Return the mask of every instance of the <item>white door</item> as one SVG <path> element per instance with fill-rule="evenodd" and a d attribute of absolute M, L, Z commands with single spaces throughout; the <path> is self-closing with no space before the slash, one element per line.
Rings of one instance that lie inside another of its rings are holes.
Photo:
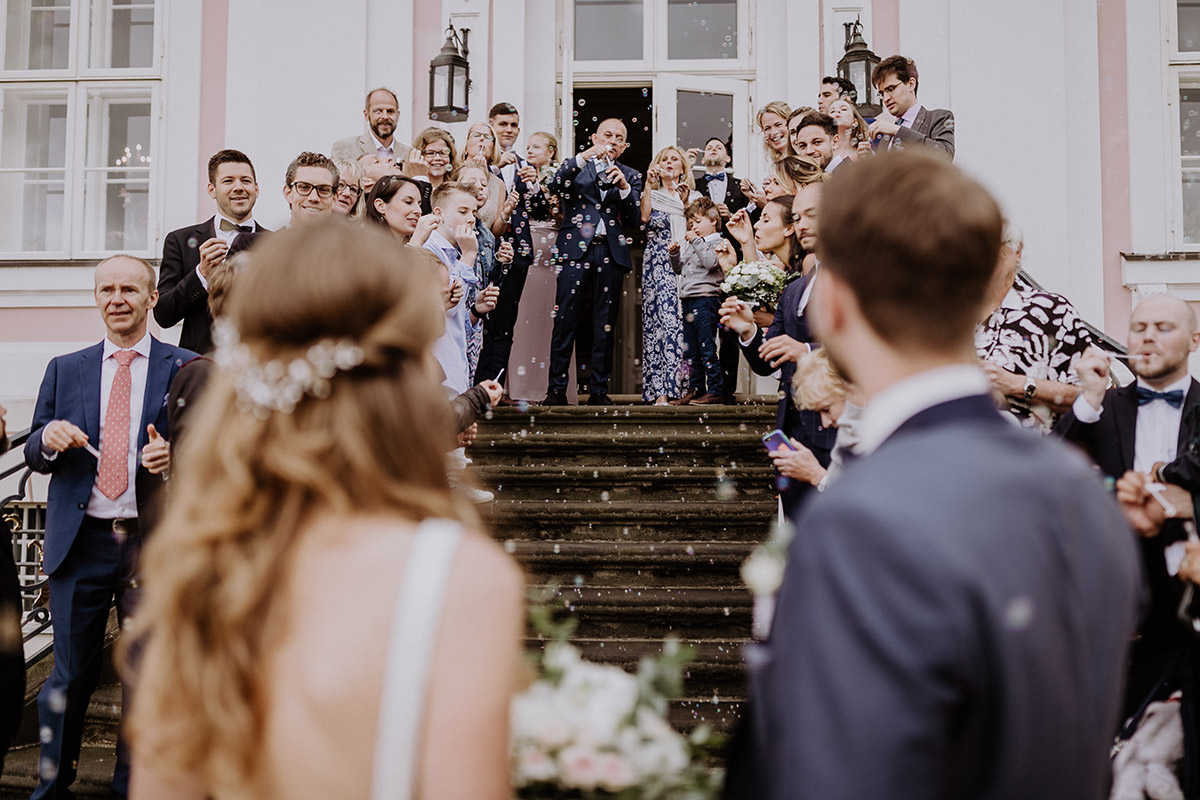
<path fill-rule="evenodd" d="M 686 151 L 690 148 L 702 149 L 709 138 L 717 137 L 732 145 L 732 170 L 736 175 L 745 176 L 752 161 L 748 153 L 750 138 L 749 81 L 674 73 L 660 73 L 654 80 L 653 92 L 655 112 L 654 151 L 673 144 Z"/>

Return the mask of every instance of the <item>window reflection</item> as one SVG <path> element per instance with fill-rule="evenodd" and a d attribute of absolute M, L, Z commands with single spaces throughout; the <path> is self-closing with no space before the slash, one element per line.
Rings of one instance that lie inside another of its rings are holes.
<path fill-rule="evenodd" d="M 597 60 L 641 60 L 643 56 L 643 38 L 644 0 L 575 0 L 575 58 L 580 61 Z"/>
<path fill-rule="evenodd" d="M 673 60 L 694 59 L 737 59 L 737 0 L 668 0 L 668 58 Z"/>

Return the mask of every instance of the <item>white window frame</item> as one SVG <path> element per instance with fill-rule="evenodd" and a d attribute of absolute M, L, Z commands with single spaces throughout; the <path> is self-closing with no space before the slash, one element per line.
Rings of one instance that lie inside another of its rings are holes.
<path fill-rule="evenodd" d="M 737 0 L 737 28 L 738 34 L 737 57 L 726 59 L 668 59 L 666 36 L 668 20 L 668 0 L 643 0 L 643 50 L 641 59 L 615 60 L 575 60 L 573 66 L 576 74 L 649 72 L 726 73 L 750 68 L 751 40 L 750 24 L 751 18 L 750 0 Z M 563 0 L 564 52 L 573 53 L 575 41 L 575 0 Z"/>
<path fill-rule="evenodd" d="M 141 257 L 155 258 L 161 224 L 162 182 L 163 72 L 164 44 L 167 28 L 165 0 L 71 0 L 71 21 L 68 70 L 5 70 L 0 56 L 0 87 L 21 90 L 67 90 L 67 124 L 69 139 L 65 156 L 64 217 L 64 249 L 49 251 L 0 251 L 0 260 L 47 261 L 70 259 L 97 259 L 116 252 L 127 252 Z M 104 218 L 103 199 L 93 200 L 97 205 L 86 209 L 88 174 L 108 168 L 87 164 L 89 140 L 94 137 L 95 125 L 87 116 L 89 96 L 98 91 L 118 97 L 124 94 L 149 95 L 151 120 L 149 148 L 153 162 L 149 170 L 146 246 L 140 249 L 99 249 L 87 246 L 85 223 L 89 214 Z M 110 39 L 91 24 L 97 10 L 111 14 L 113 5 L 120 7 L 152 7 L 154 12 L 153 56 L 150 67 L 94 68 L 89 66 L 91 48 Z M 9 20 L 0 21 L 0 42 L 5 42 Z"/>
<path fill-rule="evenodd" d="M 1167 173 L 1169 177 L 1171 218 L 1169 241 L 1172 248 L 1179 252 L 1200 252 L 1200 241 L 1192 243 L 1185 241 L 1183 202 L 1183 158 L 1181 150 L 1180 91 L 1184 85 L 1194 84 L 1200 93 L 1200 51 L 1181 52 L 1178 48 L 1179 37 L 1178 26 L 1178 0 L 1164 0 L 1162 13 L 1165 60 L 1164 84 L 1168 89 L 1166 124 L 1163 129 L 1168 138 L 1166 151 L 1169 162 Z M 1200 231 L 1195 232 L 1200 239 Z"/>

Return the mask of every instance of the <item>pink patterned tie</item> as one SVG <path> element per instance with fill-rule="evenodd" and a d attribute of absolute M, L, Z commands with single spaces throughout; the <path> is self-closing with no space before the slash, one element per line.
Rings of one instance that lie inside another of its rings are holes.
<path fill-rule="evenodd" d="M 128 453 L 130 426 L 130 399 L 132 384 L 131 363 L 138 354 L 132 350 L 119 350 L 112 355 L 119 365 L 112 383 L 105 418 L 97 487 L 104 496 L 114 500 L 126 491 L 128 484 Z"/>

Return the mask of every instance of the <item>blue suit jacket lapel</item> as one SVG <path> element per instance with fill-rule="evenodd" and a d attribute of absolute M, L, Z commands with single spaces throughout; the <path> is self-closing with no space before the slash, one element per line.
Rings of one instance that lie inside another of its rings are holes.
<path fill-rule="evenodd" d="M 100 431 L 99 426 L 102 363 L 104 342 L 102 342 L 81 352 L 79 363 L 80 377 L 79 384 L 83 393 L 82 400 L 84 419 L 84 429 L 93 445 L 99 442 Z"/>
<path fill-rule="evenodd" d="M 147 438 L 146 426 L 157 420 L 169 388 L 173 354 L 165 345 L 151 338 L 151 352 L 148 367 L 141 423 L 138 435 L 139 450 L 146 444 Z M 168 431 L 159 431 L 160 435 L 167 436 Z"/>

